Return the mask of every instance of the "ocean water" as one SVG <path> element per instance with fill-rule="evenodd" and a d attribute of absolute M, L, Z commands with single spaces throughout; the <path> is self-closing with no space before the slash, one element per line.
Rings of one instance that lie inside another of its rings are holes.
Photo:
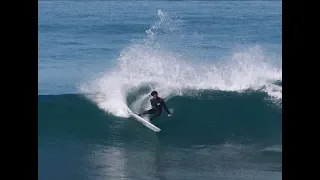
<path fill-rule="evenodd" d="M 189 180 L 266 179 L 282 179 L 282 39 L 282 1 L 104 1 L 53 1 L 41 0 L 38 7 L 39 71 L 38 90 L 38 179 L 47 180 L 93 179 L 164 180 Z M 165 112 L 152 122 L 162 130 L 156 133 L 147 128 L 133 118 L 129 116 L 128 109 L 139 112 L 150 108 L 149 100 L 151 90 L 157 90 L 173 113 L 173 117 L 168 117 Z"/>

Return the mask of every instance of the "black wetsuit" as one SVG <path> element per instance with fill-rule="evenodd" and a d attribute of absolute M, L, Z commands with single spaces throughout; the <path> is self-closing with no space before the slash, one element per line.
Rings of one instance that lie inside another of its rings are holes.
<path fill-rule="evenodd" d="M 156 117 L 161 115 L 162 111 L 162 107 L 164 107 L 164 108 L 168 113 L 169 115 L 170 113 L 163 99 L 159 97 L 155 97 L 157 98 L 152 98 L 150 101 L 152 108 L 152 109 L 146 111 L 140 114 L 140 115 L 149 114 L 153 114 L 153 115 L 150 119 L 150 121 Z"/>

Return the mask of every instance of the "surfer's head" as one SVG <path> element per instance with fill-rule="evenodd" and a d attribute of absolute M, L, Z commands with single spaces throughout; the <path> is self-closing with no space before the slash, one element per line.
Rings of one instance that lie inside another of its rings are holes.
<path fill-rule="evenodd" d="M 151 96 L 155 98 L 155 97 L 159 96 L 158 95 L 157 91 L 152 91 L 151 94 Z"/>

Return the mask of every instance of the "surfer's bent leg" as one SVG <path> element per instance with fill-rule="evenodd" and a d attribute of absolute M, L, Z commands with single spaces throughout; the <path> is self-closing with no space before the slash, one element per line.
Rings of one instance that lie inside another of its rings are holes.
<path fill-rule="evenodd" d="M 146 111 L 145 111 L 139 114 L 139 116 L 147 114 L 155 114 L 155 112 L 156 114 L 155 109 L 151 109 Z"/>
<path fill-rule="evenodd" d="M 150 118 L 150 122 L 151 121 L 155 118 L 161 115 L 161 111 L 156 111 L 152 117 Z"/>

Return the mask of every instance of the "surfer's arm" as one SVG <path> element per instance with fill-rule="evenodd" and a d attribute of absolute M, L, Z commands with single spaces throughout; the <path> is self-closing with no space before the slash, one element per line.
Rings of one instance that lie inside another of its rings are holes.
<path fill-rule="evenodd" d="M 161 101 L 165 110 L 166 110 L 168 114 L 171 114 L 166 105 L 166 104 L 163 99 Z"/>

